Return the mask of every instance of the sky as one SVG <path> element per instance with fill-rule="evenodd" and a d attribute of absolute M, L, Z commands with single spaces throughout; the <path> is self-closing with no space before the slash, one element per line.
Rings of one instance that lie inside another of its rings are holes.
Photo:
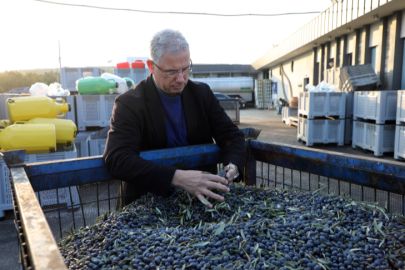
<path fill-rule="evenodd" d="M 269 16 L 250 16 L 236 17 L 169 14 L 157 14 L 109 10 L 51 4 L 33 0 L 0 1 L 2 36 L 0 43 L 0 72 L 24 69 L 59 68 L 59 42 L 62 67 L 109 66 L 126 61 L 127 57 L 149 57 L 149 41 L 155 33 L 166 28 L 176 29 L 183 33 L 190 46 L 191 58 L 195 64 L 251 64 L 280 42 L 319 14 L 312 14 L 268 17 Z M 313 0 L 309 1 L 295 0 L 231 0 L 209 0 L 199 1 L 189 0 L 185 1 L 175 0 L 154 1 L 148 0 L 48 0 L 53 2 L 137 10 L 229 14 L 271 14 L 301 12 L 323 11 L 331 5 L 331 0 Z"/>

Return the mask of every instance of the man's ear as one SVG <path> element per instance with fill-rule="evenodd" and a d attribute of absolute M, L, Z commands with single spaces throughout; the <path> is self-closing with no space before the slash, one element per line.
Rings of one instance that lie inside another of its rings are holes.
<path fill-rule="evenodd" d="M 151 60 L 147 60 L 146 62 L 148 67 L 151 74 L 154 74 L 154 69 L 153 62 Z"/>

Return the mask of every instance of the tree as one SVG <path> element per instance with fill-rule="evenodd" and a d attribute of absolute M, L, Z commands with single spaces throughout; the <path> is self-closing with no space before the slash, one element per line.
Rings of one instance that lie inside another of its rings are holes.
<path fill-rule="evenodd" d="M 48 72 L 45 72 L 44 76 L 43 74 L 44 79 L 44 83 L 48 85 L 51 85 L 49 84 L 54 83 L 58 81 L 58 76 L 60 77 L 56 71 L 52 71 Z"/>
<path fill-rule="evenodd" d="M 38 82 L 39 83 L 45 83 L 44 80 L 44 76 L 40 75 L 35 72 L 29 72 L 24 75 L 24 87 L 30 87 L 34 84 Z"/>
<path fill-rule="evenodd" d="M 19 87 L 25 87 L 24 77 L 23 74 L 17 71 L 5 71 L 7 72 L 0 73 L 0 91 L 4 93 L 4 92 L 8 92 L 14 88 Z"/>

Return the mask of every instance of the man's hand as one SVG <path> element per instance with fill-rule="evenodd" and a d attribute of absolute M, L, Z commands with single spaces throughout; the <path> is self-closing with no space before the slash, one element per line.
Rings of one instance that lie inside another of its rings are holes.
<path fill-rule="evenodd" d="M 236 171 L 231 167 L 230 167 L 226 174 L 226 177 L 229 182 L 233 182 L 234 178 L 236 174 Z"/>
<path fill-rule="evenodd" d="M 176 170 L 172 182 L 172 186 L 181 188 L 190 194 L 196 196 L 200 201 L 207 202 L 207 206 L 212 209 L 212 204 L 205 200 L 205 195 L 216 200 L 224 201 L 224 197 L 216 194 L 210 190 L 215 189 L 221 190 L 225 192 L 229 192 L 229 188 L 227 187 L 228 181 L 222 177 L 216 175 L 203 173 L 200 171 L 192 171 Z"/>

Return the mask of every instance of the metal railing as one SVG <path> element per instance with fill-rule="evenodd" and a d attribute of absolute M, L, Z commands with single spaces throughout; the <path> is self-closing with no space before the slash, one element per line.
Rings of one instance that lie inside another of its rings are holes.
<path fill-rule="evenodd" d="M 66 269 L 56 243 L 63 236 L 63 232 L 75 228 L 93 225 L 99 216 L 113 211 L 133 201 L 136 196 L 133 186 L 127 183 L 112 179 L 105 167 L 101 156 L 86 158 L 30 164 L 9 165 L 11 177 L 10 181 L 12 189 L 17 230 L 19 239 L 20 257 L 24 269 Z M 359 201 L 377 202 L 391 212 L 404 213 L 405 167 L 403 163 L 343 154 L 275 143 L 267 143 L 247 140 L 247 155 L 244 178 L 245 184 L 278 188 L 291 188 L 312 191 L 322 188 L 336 195 L 349 195 Z M 221 155 L 219 147 L 215 145 L 203 145 L 171 149 L 143 152 L 140 156 L 156 163 L 174 166 L 184 169 L 199 168 L 208 166 L 215 170 L 219 167 Z M 42 191 L 54 190 L 58 202 L 54 205 L 41 206 L 45 198 L 40 196 Z M 70 201 L 62 203 L 62 194 L 68 194 Z M 39 193 L 37 200 L 34 191 Z M 78 200 L 73 197 L 78 195 Z"/>

